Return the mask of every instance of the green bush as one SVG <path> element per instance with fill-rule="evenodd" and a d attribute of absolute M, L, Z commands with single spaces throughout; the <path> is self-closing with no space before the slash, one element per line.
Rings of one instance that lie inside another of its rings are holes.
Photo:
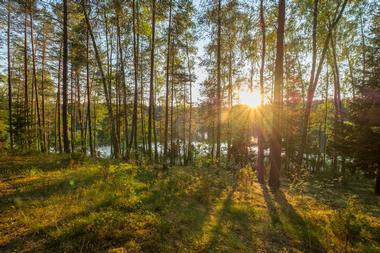
<path fill-rule="evenodd" d="M 352 246 L 363 239 L 362 235 L 364 230 L 364 227 L 366 223 L 364 215 L 357 209 L 357 206 L 354 201 L 350 200 L 345 208 L 339 210 L 334 214 L 330 220 L 330 224 L 332 233 L 343 243 L 342 247 L 344 247 L 344 252 L 347 252 L 349 244 Z"/>

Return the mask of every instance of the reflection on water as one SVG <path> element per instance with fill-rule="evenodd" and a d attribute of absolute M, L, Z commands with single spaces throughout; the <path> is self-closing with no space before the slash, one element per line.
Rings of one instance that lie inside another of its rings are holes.
<path fill-rule="evenodd" d="M 193 142 L 192 144 L 195 156 L 196 155 L 206 155 L 210 153 L 211 151 L 212 146 L 208 143 L 202 142 Z M 96 148 L 97 155 L 98 157 L 107 158 L 111 156 L 111 147 L 112 146 L 109 145 L 105 146 L 100 146 Z M 249 152 L 253 154 L 257 154 L 258 148 L 256 145 L 253 145 L 249 147 Z M 227 143 L 221 143 L 221 153 L 223 154 L 227 154 Z M 179 154 L 183 156 L 185 150 L 188 148 L 184 149 L 183 145 L 180 142 L 179 147 Z M 160 155 L 161 154 L 163 150 L 163 145 L 159 143 L 157 145 L 157 151 Z M 267 156 L 269 155 L 269 149 L 264 150 L 264 155 Z"/>

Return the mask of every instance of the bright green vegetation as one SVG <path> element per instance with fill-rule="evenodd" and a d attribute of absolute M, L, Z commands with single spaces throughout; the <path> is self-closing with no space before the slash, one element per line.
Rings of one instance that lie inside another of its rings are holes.
<path fill-rule="evenodd" d="M 35 156 L 0 157 L 1 176 L 0 187 L 0 252 L 28 252 L 32 251 L 57 252 L 102 252 L 110 250 L 117 252 L 298 252 L 380 252 L 380 221 L 379 198 L 372 194 L 372 183 L 360 180 L 345 187 L 330 181 L 311 179 L 296 187 L 285 182 L 281 191 L 274 193 L 257 183 L 255 174 L 250 167 L 236 170 L 196 167 L 172 167 L 166 171 L 154 166 L 113 163 L 106 161 L 88 161 L 72 160 L 58 156 L 34 155 Z"/>

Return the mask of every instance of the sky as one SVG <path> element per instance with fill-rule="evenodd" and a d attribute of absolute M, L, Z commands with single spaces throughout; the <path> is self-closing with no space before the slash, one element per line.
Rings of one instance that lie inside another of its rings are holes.
<path fill-rule="evenodd" d="M 193 92 L 193 102 L 198 103 L 196 102 L 200 102 L 201 97 L 202 98 L 200 90 L 201 83 L 206 80 L 207 76 L 207 72 L 206 71 L 199 63 L 199 58 L 203 57 L 205 53 L 205 52 L 204 48 L 207 42 L 207 38 L 201 38 L 196 42 L 197 52 L 195 68 L 195 72 L 197 79 L 194 85 Z M 197 11 L 199 11 L 200 10 L 201 0 L 194 0 L 194 7 L 195 5 Z"/>

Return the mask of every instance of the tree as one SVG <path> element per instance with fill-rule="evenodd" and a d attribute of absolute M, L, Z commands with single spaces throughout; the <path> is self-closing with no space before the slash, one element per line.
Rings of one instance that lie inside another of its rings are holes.
<path fill-rule="evenodd" d="M 169 114 L 169 92 L 170 94 L 169 86 L 169 82 L 170 72 L 169 74 L 170 68 L 170 53 L 171 39 L 172 11 L 172 0 L 170 0 L 169 5 L 169 20 L 167 36 L 167 43 L 166 64 L 166 84 L 165 105 L 165 119 L 164 140 L 164 152 L 165 162 L 168 150 L 168 134 Z"/>
<path fill-rule="evenodd" d="M 380 11 L 377 10 L 373 20 L 370 45 L 366 45 L 366 74 L 364 79 L 358 88 L 358 96 L 352 104 L 350 110 L 350 119 L 353 124 L 348 139 L 354 140 L 350 143 L 352 155 L 354 159 L 354 166 L 361 168 L 368 176 L 375 177 L 375 184 L 374 191 L 376 195 L 380 195 L 380 162 L 379 158 L 380 146 L 380 133 L 379 129 L 380 123 L 380 101 L 378 95 L 380 91 L 380 67 L 378 63 L 380 60 Z"/>
<path fill-rule="evenodd" d="M 148 152 L 151 159 L 152 157 L 152 128 L 154 117 L 153 113 L 154 99 L 154 75 L 155 67 L 154 69 L 155 55 L 155 36 L 156 24 L 155 26 L 156 20 L 155 14 L 156 12 L 156 0 L 152 0 L 152 23 L 151 27 L 152 31 L 151 38 L 151 53 L 150 74 L 150 79 L 149 100 L 149 108 L 148 129 Z"/>
<path fill-rule="evenodd" d="M 85 19 L 87 26 L 87 28 L 90 34 L 92 40 L 92 44 L 94 49 L 96 61 L 101 75 L 101 80 L 103 85 L 103 89 L 105 94 L 107 110 L 109 119 L 111 122 L 111 137 L 113 150 L 115 158 L 118 159 L 120 158 L 120 151 L 118 138 L 116 132 L 116 126 L 114 117 L 113 112 L 113 108 L 108 87 L 106 78 L 104 73 L 102 64 L 96 42 L 88 16 L 86 8 L 86 7 L 83 0 L 82 2 L 82 6 Z"/>
<path fill-rule="evenodd" d="M 62 85 L 62 89 L 63 101 L 62 110 L 63 136 L 64 152 L 66 153 L 70 153 L 70 144 L 68 136 L 68 11 L 67 0 L 63 0 L 63 62 Z"/>
<path fill-rule="evenodd" d="M 91 156 L 94 156 L 94 150 L 92 136 L 92 131 L 91 112 L 91 98 L 90 79 L 90 72 L 89 53 L 89 33 L 87 28 L 86 31 L 86 78 L 87 98 L 87 116 L 89 133 L 89 137 L 90 153 Z"/>
<path fill-rule="evenodd" d="M 264 105 L 264 71 L 265 65 L 266 43 L 266 28 L 264 14 L 264 0 L 260 0 L 260 23 L 262 38 L 261 60 L 260 71 L 260 101 L 262 108 Z M 265 168 L 264 165 L 264 148 L 263 125 L 263 115 L 259 115 L 261 116 L 260 118 L 261 122 L 258 135 L 258 152 L 257 165 L 258 179 L 260 183 L 264 183 Z"/>
<path fill-rule="evenodd" d="M 34 89 L 35 95 L 35 100 L 37 120 L 37 125 L 38 129 L 37 130 L 39 138 L 40 146 L 41 151 L 45 152 L 45 147 L 43 139 L 43 133 L 41 119 L 39 103 L 39 95 L 37 79 L 37 75 L 36 56 L 36 47 L 34 37 L 34 24 L 33 20 L 34 10 L 33 2 L 30 2 L 30 32 L 31 40 L 32 62 L 32 72 L 33 76 L 32 83 L 32 89 Z"/>
<path fill-rule="evenodd" d="M 24 6 L 24 106 L 23 111 L 24 109 L 25 117 L 26 121 L 29 121 L 29 105 L 28 84 L 28 53 L 27 26 L 27 20 L 28 6 L 28 2 L 25 1 Z M 28 125 L 25 126 L 25 131 L 28 136 L 29 132 Z M 30 148 L 30 140 L 27 139 L 26 141 L 28 144 L 28 148 Z"/>
<path fill-rule="evenodd" d="M 314 77 L 311 77 L 311 81 L 308 88 L 307 93 L 307 97 L 306 108 L 305 108 L 303 124 L 301 140 L 300 153 L 301 156 L 299 161 L 302 163 L 304 151 L 307 143 L 307 136 L 311 110 L 315 92 L 324 61 L 328 48 L 332 34 L 333 30 L 337 25 L 342 16 L 345 9 L 346 3 L 347 5 L 347 0 L 345 0 L 342 5 L 338 4 L 337 8 L 337 12 L 333 15 L 333 20 L 329 26 L 327 35 L 324 41 L 323 46 L 322 52 L 320 58 L 316 72 Z M 316 20 L 316 16 L 315 17 Z"/>
<path fill-rule="evenodd" d="M 119 50 L 120 73 L 122 81 L 123 98 L 124 120 L 124 127 L 125 149 L 125 159 L 128 160 L 129 158 L 129 147 L 128 126 L 128 116 L 127 95 L 127 91 L 125 73 L 125 67 L 123 53 L 123 47 L 121 37 L 121 33 L 120 22 L 122 11 L 122 7 L 120 1 L 115 1 L 116 24 L 117 28 L 117 36 L 118 40 Z"/>
<path fill-rule="evenodd" d="M 221 124 L 222 104 L 221 83 L 221 29 L 221 0 L 218 0 L 217 15 L 217 69 L 217 89 L 216 93 L 217 105 L 217 128 L 216 139 L 217 143 L 216 156 L 217 162 L 220 162 L 221 149 Z"/>
<path fill-rule="evenodd" d="M 10 45 L 11 37 L 11 5 L 10 0 L 8 0 L 8 4 L 7 9 L 8 9 L 7 22 L 7 48 L 8 68 L 8 109 L 9 131 L 10 145 L 10 149 L 13 149 L 13 130 L 12 117 L 12 80 L 11 51 L 11 43 Z"/>
<path fill-rule="evenodd" d="M 282 103 L 283 73 L 284 51 L 284 41 L 285 19 L 285 0 L 279 0 L 278 13 L 277 41 L 276 48 L 275 76 L 274 97 L 273 106 L 273 110 L 272 133 L 270 151 L 271 165 L 269 179 L 269 184 L 271 188 L 275 189 L 279 188 L 280 184 L 281 155 L 282 138 L 281 135 L 281 125 Z"/>

